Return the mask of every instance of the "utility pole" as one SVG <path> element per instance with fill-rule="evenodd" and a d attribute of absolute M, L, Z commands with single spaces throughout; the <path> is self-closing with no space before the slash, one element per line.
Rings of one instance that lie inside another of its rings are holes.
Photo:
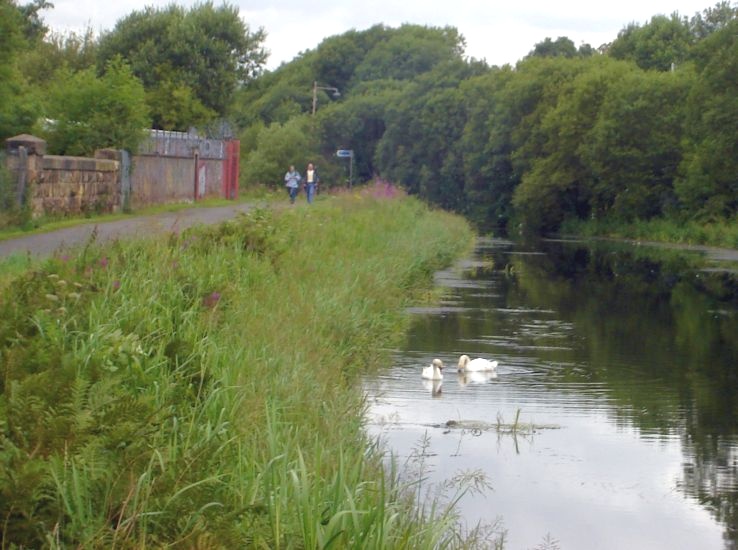
<path fill-rule="evenodd" d="M 320 90 L 333 91 L 332 96 L 337 99 L 341 95 L 337 87 L 323 86 L 318 86 L 317 81 L 314 81 L 312 91 L 312 115 L 314 116 L 316 112 L 317 106 L 317 91 Z"/>

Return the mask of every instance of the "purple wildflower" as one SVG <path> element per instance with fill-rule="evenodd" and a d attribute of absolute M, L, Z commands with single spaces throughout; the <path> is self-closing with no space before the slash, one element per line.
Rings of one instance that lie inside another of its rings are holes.
<path fill-rule="evenodd" d="M 203 306 L 208 308 L 212 308 L 216 306 L 219 301 L 221 297 L 221 293 L 215 291 L 208 295 L 203 298 Z"/>

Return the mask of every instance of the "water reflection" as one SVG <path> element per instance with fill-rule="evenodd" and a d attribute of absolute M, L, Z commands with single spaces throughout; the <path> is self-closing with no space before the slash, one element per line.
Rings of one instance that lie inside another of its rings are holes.
<path fill-rule="evenodd" d="M 549 533 L 565 548 L 735 548 L 738 542 L 738 383 L 738 282 L 726 269 L 704 271 L 696 255 L 625 246 L 549 242 L 530 249 L 502 241 L 487 241 L 458 269 L 437 273 L 436 281 L 449 290 L 437 308 L 419 308 L 405 346 L 395 356 L 393 366 L 367 385 L 374 428 L 402 458 L 424 434 L 430 435 L 435 480 L 445 479 L 461 469 L 485 469 L 495 492 L 463 501 L 465 515 L 471 520 L 502 517 L 508 530 L 508 548 L 533 548 Z M 557 430 L 543 430 L 522 438 L 486 431 L 478 434 L 439 427 L 449 419 L 494 422 L 515 417 L 519 410 L 524 422 L 562 426 Z M 453 368 L 462 352 L 500 361 L 496 375 L 458 375 Z M 440 385 L 422 384 L 419 370 L 437 356 L 449 366 Z"/>

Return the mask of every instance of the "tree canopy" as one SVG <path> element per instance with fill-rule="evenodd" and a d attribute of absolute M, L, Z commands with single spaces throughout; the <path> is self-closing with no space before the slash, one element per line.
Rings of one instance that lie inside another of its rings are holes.
<path fill-rule="evenodd" d="M 120 56 L 130 64 L 133 72 L 145 86 L 155 128 L 186 130 L 188 126 L 204 123 L 214 118 L 226 116 L 230 108 L 232 95 L 239 86 L 248 82 L 260 73 L 266 60 L 266 53 L 262 46 L 265 35 L 262 28 L 252 32 L 242 20 L 236 7 L 228 4 L 215 7 L 211 1 L 193 6 L 189 11 L 174 4 L 162 9 L 148 7 L 141 11 L 135 11 L 118 22 L 114 29 L 101 37 L 98 50 L 99 65 L 103 66 L 112 58 Z"/>
<path fill-rule="evenodd" d="M 462 212 L 483 226 L 517 227 L 538 231 L 556 230 L 568 220 L 609 219 L 628 221 L 658 217 L 729 216 L 738 212 L 734 140 L 736 87 L 735 46 L 736 9 L 723 2 L 689 19 L 678 14 L 653 16 L 647 23 L 627 25 L 611 44 L 595 49 L 584 43 L 578 49 L 568 37 L 548 38 L 536 44 L 529 55 L 514 67 L 493 67 L 464 57 L 464 39 L 455 30 L 404 25 L 396 29 L 378 26 L 329 38 L 315 48 L 246 87 L 236 103 L 246 142 L 254 145 L 253 160 L 269 156 L 258 134 L 284 132 L 290 120 L 304 119 L 314 140 L 309 148 L 322 156 L 322 164 L 337 164 L 329 158 L 338 147 L 354 149 L 359 178 L 366 179 L 378 174 L 437 205 Z M 341 88 L 339 100 L 319 93 L 316 117 L 310 118 L 312 82 Z"/>

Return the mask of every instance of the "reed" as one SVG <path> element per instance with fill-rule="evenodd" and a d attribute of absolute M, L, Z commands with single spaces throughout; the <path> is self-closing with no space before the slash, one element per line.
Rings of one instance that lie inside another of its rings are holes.
<path fill-rule="evenodd" d="M 651 220 L 636 220 L 628 223 L 608 220 L 568 221 L 562 228 L 563 233 L 573 233 L 586 236 L 603 236 L 619 238 L 656 241 L 672 243 L 696 245 L 704 245 L 728 248 L 738 248 L 738 220 L 734 218 L 725 220 L 720 219 L 709 221 L 689 220 L 685 221 L 666 218 L 656 218 Z"/>
<path fill-rule="evenodd" d="M 464 545 L 451 505 L 413 506 L 412 487 L 383 465 L 381 449 L 368 439 L 363 428 L 365 405 L 357 377 L 383 363 L 383 352 L 401 337 L 408 321 L 403 308 L 429 290 L 433 273 L 471 245 L 474 236 L 464 220 L 427 207 L 410 198 L 362 192 L 320 200 L 310 208 L 258 210 L 216 227 L 198 228 L 159 239 L 117 242 L 103 248 L 91 244 L 72 258 L 53 258 L 10 281 L 0 301 L 0 438 L 0 504 L 1 546 L 115 548 L 174 546 L 220 548 L 421 548 Z"/>

